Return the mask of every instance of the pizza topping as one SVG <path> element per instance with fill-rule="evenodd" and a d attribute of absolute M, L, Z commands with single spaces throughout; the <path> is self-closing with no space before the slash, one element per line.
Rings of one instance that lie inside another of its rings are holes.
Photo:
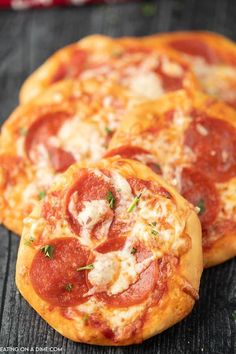
<path fill-rule="evenodd" d="M 85 265 L 89 258 L 89 251 L 82 246 L 76 238 L 60 238 L 50 241 L 50 247 L 53 247 L 53 258 L 50 258 L 41 251 L 37 252 L 33 260 L 30 271 L 30 278 L 35 291 L 42 298 L 46 301 L 55 306 L 71 306 L 85 302 L 88 299 L 84 296 L 88 290 L 85 277 L 85 272 L 78 272 L 77 269 Z M 43 247 L 46 250 L 47 245 Z"/>
<path fill-rule="evenodd" d="M 131 250 L 131 254 L 133 254 L 134 255 L 137 251 L 137 249 L 133 247 Z"/>
<path fill-rule="evenodd" d="M 219 63 L 220 59 L 219 54 L 205 42 L 195 37 L 191 38 L 185 39 L 184 38 L 180 39 L 174 39 L 170 41 L 169 40 L 169 45 L 174 49 L 178 51 L 194 57 L 199 57 L 203 58 L 206 62 L 210 64 L 214 64 Z"/>
<path fill-rule="evenodd" d="M 236 129 L 227 122 L 219 119 L 198 116 L 189 126 L 185 133 L 184 143 L 195 153 L 196 166 L 216 182 L 223 182 L 228 180 L 231 178 L 236 176 L 236 152 L 235 148 L 236 142 Z"/>
<path fill-rule="evenodd" d="M 145 164 L 150 168 L 156 173 L 158 174 L 162 174 L 160 165 L 157 163 L 156 158 L 152 155 L 146 150 L 138 146 L 126 145 L 110 150 L 103 156 L 106 158 L 111 157 L 117 155 L 121 156 L 123 158 L 131 159 L 139 161 Z"/>
<path fill-rule="evenodd" d="M 213 182 L 201 172 L 193 169 L 194 168 L 184 168 L 181 175 L 181 194 L 189 201 L 195 206 L 199 207 L 199 216 L 203 226 L 204 227 L 213 223 L 216 218 L 218 214 L 219 208 L 219 198 L 218 193 L 215 187 Z"/>
<path fill-rule="evenodd" d="M 137 196 L 135 196 L 135 197 L 130 205 L 127 210 L 128 213 L 132 212 L 139 202 L 140 199 L 142 195 L 142 193 L 141 193 Z"/>
<path fill-rule="evenodd" d="M 65 289 L 66 291 L 71 292 L 73 288 L 73 284 L 69 283 L 67 285 L 66 283 Z"/>
<path fill-rule="evenodd" d="M 44 255 L 49 258 L 53 258 L 54 247 L 50 245 L 46 245 L 42 247 L 41 250 Z"/>
<path fill-rule="evenodd" d="M 49 165 L 57 172 L 61 172 L 65 170 L 71 164 L 76 161 L 75 160 L 72 155 L 68 152 L 59 147 L 55 142 L 55 138 L 57 135 L 60 128 L 66 120 L 70 119 L 70 114 L 66 112 L 57 112 L 53 113 L 49 113 L 36 120 L 30 127 L 25 138 L 25 149 L 28 156 L 32 163 L 42 166 Z"/>
<path fill-rule="evenodd" d="M 104 254 L 109 252 L 121 250 L 124 246 L 126 241 L 126 237 L 120 236 L 114 238 L 110 238 L 106 241 L 102 243 L 97 247 L 96 246 L 96 251 Z"/>
<path fill-rule="evenodd" d="M 147 289 L 142 289 L 142 285 L 146 282 L 148 277 L 151 282 L 148 287 L 149 288 L 155 286 L 153 282 L 157 275 L 155 266 L 154 265 L 152 253 L 146 249 L 144 245 L 138 242 L 132 246 L 130 242 L 128 241 L 123 249 L 119 251 L 107 253 L 103 255 L 97 255 L 94 264 L 94 269 L 88 275 L 88 280 L 92 287 L 89 292 L 89 294 L 94 293 L 98 298 L 103 300 L 111 306 L 117 306 L 119 307 L 128 306 L 142 302 L 148 295 Z"/>
<path fill-rule="evenodd" d="M 46 191 L 40 191 L 38 195 L 39 199 L 40 200 L 44 199 L 46 195 Z"/>
<path fill-rule="evenodd" d="M 85 170 L 82 175 L 68 193 L 67 198 L 67 207 L 66 214 L 69 224 L 73 231 L 81 237 L 81 242 L 88 243 L 91 235 L 96 238 L 100 239 L 106 236 L 109 230 L 110 225 L 113 220 L 113 210 L 111 204 L 114 208 L 115 192 L 108 178 L 99 171 L 95 174 L 95 172 Z M 110 198 L 108 202 L 108 194 Z"/>
<path fill-rule="evenodd" d="M 89 264 L 85 266 L 83 266 L 78 268 L 77 271 L 87 270 L 91 270 L 94 269 L 94 265 L 93 264 Z"/>
<path fill-rule="evenodd" d="M 109 203 L 110 208 L 113 209 L 114 209 L 115 205 L 115 198 L 112 192 L 110 190 L 107 195 L 107 200 Z"/>
<path fill-rule="evenodd" d="M 58 67 L 53 77 L 51 82 L 54 83 L 61 80 L 65 78 L 74 78 L 79 76 L 85 68 L 86 63 L 87 59 L 87 53 L 83 50 L 79 48 L 76 48 L 72 50 L 70 54 L 70 58 L 69 62 L 62 62 Z"/>
<path fill-rule="evenodd" d="M 197 206 L 199 209 L 199 213 L 197 214 L 202 215 L 205 211 L 205 204 L 204 199 L 200 199 L 197 204 Z"/>
<path fill-rule="evenodd" d="M 167 67 L 167 62 L 168 61 L 164 60 L 163 61 L 159 63 L 158 67 L 156 68 L 156 72 L 161 78 L 163 90 L 164 92 L 162 93 L 178 90 L 182 88 L 183 88 L 184 78 L 183 80 L 184 74 L 182 67 L 176 64 L 175 63 L 174 67 L 170 65 L 170 62 Z"/>

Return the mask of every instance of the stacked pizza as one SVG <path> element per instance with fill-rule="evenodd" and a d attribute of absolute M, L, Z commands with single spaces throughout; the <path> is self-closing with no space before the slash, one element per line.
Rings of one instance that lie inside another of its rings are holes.
<path fill-rule="evenodd" d="M 191 310 L 197 299 L 202 268 L 221 263 L 236 255 L 236 108 L 236 48 L 234 43 L 216 34 L 197 32 L 182 32 L 139 38 L 125 38 L 115 39 L 98 35 L 91 36 L 58 51 L 27 79 L 20 92 L 20 104 L 3 125 L 0 140 L 0 217 L 3 224 L 21 237 L 16 273 L 16 282 L 19 290 L 32 307 L 57 331 L 75 341 L 101 345 L 126 345 L 140 342 L 164 330 L 184 318 Z"/>

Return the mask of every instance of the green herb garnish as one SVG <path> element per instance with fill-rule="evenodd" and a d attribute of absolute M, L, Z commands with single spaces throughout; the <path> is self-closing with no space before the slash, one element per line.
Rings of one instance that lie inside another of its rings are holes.
<path fill-rule="evenodd" d="M 142 14 L 146 17 L 150 17 L 154 16 L 157 10 L 157 7 L 155 3 L 153 2 L 147 2 L 143 4 L 142 4 L 141 8 Z"/>
<path fill-rule="evenodd" d="M 139 194 L 139 195 L 135 197 L 130 205 L 127 210 L 127 212 L 132 212 L 139 202 L 139 201 L 141 197 L 142 193 Z"/>
<path fill-rule="evenodd" d="M 107 194 L 107 200 L 109 203 L 110 208 L 113 209 L 114 209 L 115 205 L 115 198 L 112 192 L 110 190 Z"/>
<path fill-rule="evenodd" d="M 151 228 L 151 234 L 155 236 L 159 235 L 158 234 L 158 232 L 156 228 L 157 223 L 155 222 L 150 223 L 149 225 Z"/>
<path fill-rule="evenodd" d="M 66 283 L 65 289 L 66 291 L 71 292 L 74 286 L 72 285 L 74 284 L 69 283 L 67 285 Z"/>
<path fill-rule="evenodd" d="M 198 214 L 201 215 L 204 213 L 206 208 L 205 207 L 205 203 L 203 199 L 200 199 L 197 204 L 197 207 L 200 209 Z"/>
<path fill-rule="evenodd" d="M 53 258 L 54 246 L 48 245 L 44 245 L 46 246 L 41 247 L 41 249 L 40 249 L 42 253 L 44 253 L 45 256 L 52 259 Z"/>
<path fill-rule="evenodd" d="M 137 249 L 133 247 L 131 251 L 131 254 L 136 254 L 137 250 Z"/>
<path fill-rule="evenodd" d="M 108 127 L 109 126 L 105 127 L 105 131 L 107 134 L 111 134 L 114 132 Z"/>
<path fill-rule="evenodd" d="M 40 200 L 44 199 L 46 195 L 46 191 L 40 191 L 38 195 L 39 200 Z"/>
<path fill-rule="evenodd" d="M 25 244 L 23 245 L 30 246 L 31 247 L 33 242 L 34 242 L 35 239 L 32 237 L 31 237 L 23 243 Z"/>
<path fill-rule="evenodd" d="M 236 309 L 232 314 L 233 321 L 234 319 L 236 322 Z"/>
<path fill-rule="evenodd" d="M 90 270 L 94 269 L 94 265 L 92 264 L 91 264 L 77 268 L 77 271 L 86 270 Z"/>

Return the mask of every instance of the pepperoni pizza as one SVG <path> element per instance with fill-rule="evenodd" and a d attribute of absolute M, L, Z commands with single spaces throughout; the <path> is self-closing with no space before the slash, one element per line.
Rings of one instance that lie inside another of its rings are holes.
<path fill-rule="evenodd" d="M 29 101 L 54 83 L 67 78 L 76 78 L 85 79 L 93 77 L 102 77 L 109 78 L 130 89 L 135 95 L 150 98 L 156 98 L 162 95 L 166 92 L 189 87 L 195 88 L 199 86 L 187 63 L 181 59 L 179 55 L 174 52 L 167 49 L 161 48 L 157 50 L 147 47 L 138 39 L 113 39 L 105 36 L 97 35 L 92 35 L 76 43 L 63 48 L 57 52 L 29 77 L 23 85 L 20 94 L 20 101 L 25 102 Z"/>
<path fill-rule="evenodd" d="M 163 45 L 179 53 L 189 63 L 200 82 L 205 92 L 218 98 L 223 100 L 229 104 L 234 108 L 236 108 L 236 47 L 235 43 L 220 35 L 209 32 L 177 32 L 148 37 L 144 40 L 152 47 Z"/>
<path fill-rule="evenodd" d="M 203 242 L 204 262 L 206 267 L 218 264 L 236 255 L 236 199 L 235 195 L 236 185 L 236 115 L 235 111 L 223 103 L 205 95 L 199 92 L 187 92 L 181 91 L 167 95 L 159 100 L 143 103 L 134 107 L 123 121 L 110 143 L 110 149 L 116 149 L 109 152 L 109 156 L 117 155 L 138 159 L 133 152 L 135 147 L 145 149 L 155 156 L 161 172 L 164 178 L 178 189 L 184 197 L 190 201 L 198 209 L 203 231 Z"/>
<path fill-rule="evenodd" d="M 197 298 L 202 267 L 201 226 L 194 208 L 171 187 L 148 167 L 135 161 L 112 157 L 93 164 L 85 162 L 72 165 L 65 173 L 57 176 L 45 199 L 38 203 L 31 214 L 25 219 L 17 263 L 16 282 L 21 293 L 36 311 L 54 328 L 65 336 L 75 341 L 101 345 L 125 345 L 140 342 L 162 331 L 185 317 L 191 310 Z"/>
<path fill-rule="evenodd" d="M 22 228 L 22 220 L 31 210 L 34 203 L 43 198 L 55 175 L 64 171 L 73 163 L 82 159 L 97 160 L 101 158 L 105 152 L 108 142 L 127 108 L 131 103 L 133 97 L 124 89 L 118 85 L 104 80 L 89 79 L 82 82 L 68 80 L 55 85 L 32 102 L 18 107 L 4 124 L 2 128 L 0 147 L 0 219 L 7 227 L 20 235 Z"/>

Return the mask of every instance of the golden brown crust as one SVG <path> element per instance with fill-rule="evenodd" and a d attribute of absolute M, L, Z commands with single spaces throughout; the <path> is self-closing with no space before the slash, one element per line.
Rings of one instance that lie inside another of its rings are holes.
<path fill-rule="evenodd" d="M 127 91 L 115 83 L 102 80 L 91 79 L 82 81 L 66 80 L 54 85 L 41 95 L 32 101 L 24 105 L 17 107 L 16 109 L 5 122 L 2 127 L 0 141 L 0 219 L 2 223 L 17 234 L 21 234 L 22 228 L 22 220 L 32 209 L 34 202 L 38 200 L 38 194 L 47 187 L 44 186 L 45 170 L 40 173 L 37 166 L 30 161 L 26 151 L 25 143 L 30 126 L 41 117 L 49 115 L 47 119 L 49 122 L 53 114 L 64 113 L 73 117 L 77 114 L 81 117 L 81 122 L 88 124 L 90 128 L 91 140 L 93 132 L 97 134 L 96 142 L 91 141 L 91 145 L 95 142 L 99 146 L 99 139 L 101 139 L 101 145 L 110 138 L 110 132 L 109 134 L 104 130 L 110 124 L 109 113 L 113 114 L 112 123 L 113 129 L 131 102 L 133 98 Z M 37 172 L 42 175 L 38 177 L 38 183 L 35 190 L 34 186 L 30 189 L 29 185 L 36 182 L 36 178 Z M 91 158 L 92 151 L 88 150 L 82 158 Z M 24 190 L 28 188 L 29 193 L 24 196 Z M 96 121 L 96 115 L 100 116 L 99 121 Z M 101 152 L 101 157 L 106 150 L 104 144 L 104 151 Z M 51 171 L 49 177 L 54 175 L 54 171 Z"/>
<path fill-rule="evenodd" d="M 39 220 L 41 205 L 37 205 L 25 224 L 18 255 L 16 275 L 16 281 L 18 289 L 24 297 L 37 312 L 54 328 L 63 335 L 75 341 L 101 345 L 127 345 L 139 342 L 161 332 L 177 322 L 187 315 L 191 310 L 195 302 L 193 296 L 191 296 L 184 290 L 186 286 L 198 293 L 200 277 L 202 272 L 201 228 L 198 217 L 185 200 L 178 194 L 174 188 L 169 186 L 166 182 L 146 167 L 137 162 L 129 160 L 122 160 L 115 157 L 92 164 L 84 162 L 73 165 L 62 175 L 58 176 L 51 190 L 53 192 L 69 187 L 78 174 L 78 169 L 85 168 L 98 168 L 110 170 L 115 170 L 124 176 L 128 177 L 132 176 L 146 180 L 155 181 L 159 183 L 174 197 L 178 209 L 188 211 L 189 216 L 186 222 L 186 231 L 191 239 L 191 248 L 181 256 L 179 264 L 172 275 L 168 279 L 167 290 L 158 304 L 151 307 L 146 314 L 143 328 L 131 336 L 120 340 L 116 342 L 103 336 L 99 329 L 84 325 L 74 319 L 69 319 L 64 316 L 59 308 L 53 308 L 39 297 L 35 292 L 31 284 L 29 276 L 29 270 L 36 251 L 33 247 L 26 246 L 25 243 L 28 239 L 30 235 L 30 228 L 34 222 Z"/>
<path fill-rule="evenodd" d="M 136 145 L 148 149 L 147 144 L 146 137 L 142 137 L 142 134 L 152 128 L 158 120 L 165 122 L 165 113 L 178 108 L 184 112 L 190 112 L 195 109 L 196 110 L 202 112 L 208 116 L 216 118 L 228 122 L 236 128 L 236 116 L 235 111 L 223 103 L 215 99 L 205 95 L 200 92 L 191 91 L 187 92 L 182 90 L 178 92 L 172 93 L 156 101 L 139 104 L 130 111 L 128 117 L 124 119 L 110 143 L 109 148 L 111 150 L 125 144 Z M 236 234 L 231 231 L 223 236 L 219 235 L 214 238 L 204 249 L 204 262 L 206 268 L 223 262 L 231 258 L 236 255 Z M 162 153 L 161 151 L 156 151 L 154 145 L 148 145 L 150 152 L 159 159 Z M 166 157 L 162 155 L 164 161 Z M 169 142 L 171 146 L 171 140 Z"/>
<path fill-rule="evenodd" d="M 98 66 L 98 63 L 104 63 L 109 66 L 122 53 L 127 49 L 135 49 L 140 48 L 152 49 L 155 51 L 155 47 L 146 46 L 144 41 L 136 38 L 126 38 L 114 39 L 107 36 L 97 35 L 91 35 L 75 43 L 65 47 L 59 50 L 54 54 L 40 67 L 33 73 L 29 77 L 24 83 L 20 92 L 20 102 L 23 103 L 28 102 L 37 96 L 49 86 L 53 84 L 53 80 L 59 69 L 62 64 L 66 67 L 70 67 L 71 53 L 76 50 L 85 50 L 88 54 L 89 59 L 93 64 L 92 68 Z M 157 53 L 165 55 L 165 56 L 186 68 L 186 76 L 184 82 L 184 88 L 199 88 L 199 83 L 189 68 L 187 64 L 177 53 L 162 46 L 158 46 Z M 117 80 L 121 83 L 127 86 L 118 74 L 119 70 L 115 69 L 113 64 L 112 69 L 106 69 L 106 78 L 111 76 L 111 78 Z M 92 77 L 102 76 L 102 73 L 94 72 L 90 70 L 88 75 L 85 68 L 85 76 L 81 75 L 81 78 Z M 120 63 L 124 64 L 122 57 Z M 146 95 L 145 89 L 143 94 Z"/>

